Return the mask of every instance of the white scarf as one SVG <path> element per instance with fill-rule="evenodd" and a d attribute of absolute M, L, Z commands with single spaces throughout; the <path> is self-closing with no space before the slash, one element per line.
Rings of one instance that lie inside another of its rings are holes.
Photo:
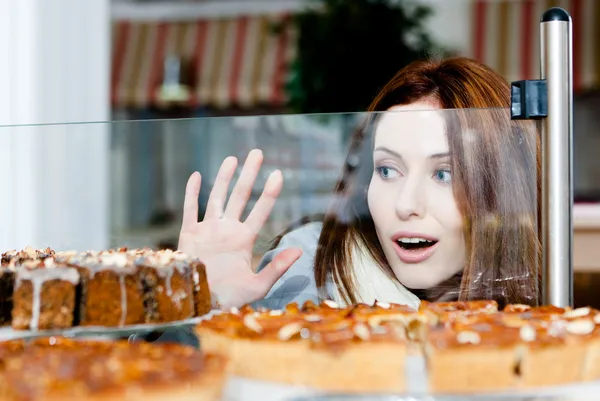
<path fill-rule="evenodd" d="M 391 279 L 368 253 L 363 246 L 355 246 L 352 251 L 352 258 L 354 277 L 354 282 L 356 283 L 357 297 L 358 302 L 372 305 L 375 301 L 406 305 L 415 309 L 419 308 L 420 302 L 419 298 L 412 293 L 396 280 Z M 335 282 L 333 285 L 333 299 L 339 306 L 347 306 Z"/>

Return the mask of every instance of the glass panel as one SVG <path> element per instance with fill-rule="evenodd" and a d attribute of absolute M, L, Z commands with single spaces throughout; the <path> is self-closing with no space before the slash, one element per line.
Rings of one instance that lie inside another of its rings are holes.
<path fill-rule="evenodd" d="M 12 176 L 13 192 L 6 205 L 17 209 L 2 234 L 7 243 L 80 250 L 96 247 L 176 247 L 180 230 L 186 182 L 193 170 L 202 173 L 198 210 L 200 221 L 206 216 L 208 201 L 219 167 L 228 155 L 240 159 L 233 182 L 241 175 L 243 162 L 251 149 L 262 149 L 264 159 L 240 222 L 224 229 L 223 238 L 211 230 L 218 226 L 201 225 L 210 233 L 201 240 L 210 246 L 198 250 L 188 243 L 184 250 L 195 252 L 215 270 L 242 241 L 252 256 L 252 268 L 263 268 L 261 260 L 281 233 L 288 232 L 275 253 L 289 247 L 300 247 L 305 254 L 281 280 L 286 281 L 303 274 L 310 278 L 306 288 L 290 300 L 301 302 L 319 296 L 352 301 L 397 300 L 404 286 L 424 300 L 495 299 L 501 302 L 537 303 L 540 249 L 537 233 L 538 166 L 537 159 L 538 136 L 536 122 L 511 122 L 509 109 L 427 111 L 408 109 L 388 112 L 323 115 L 290 115 L 59 125 L 0 128 L 2 140 L 16 155 L 36 154 L 34 160 L 11 158 L 20 174 Z M 278 168 L 283 173 L 283 188 L 266 221 L 260 225 L 256 242 L 245 224 L 251 210 L 256 206 L 268 176 Z M 33 211 L 26 222 L 19 220 L 29 210 Z M 231 242 L 217 243 L 220 239 L 232 237 Z"/>

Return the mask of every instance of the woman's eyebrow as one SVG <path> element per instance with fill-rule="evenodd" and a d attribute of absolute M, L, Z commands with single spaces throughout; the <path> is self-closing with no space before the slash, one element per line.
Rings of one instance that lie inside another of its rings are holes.
<path fill-rule="evenodd" d="M 388 148 L 386 147 L 380 146 L 376 148 L 375 147 L 374 152 L 379 151 L 385 152 L 401 160 L 403 159 L 402 157 L 399 153 Z M 446 158 L 450 156 L 450 152 L 445 152 L 443 153 L 438 153 L 430 155 L 428 158 L 433 159 L 439 159 Z"/>
<path fill-rule="evenodd" d="M 434 154 L 430 156 L 428 157 L 432 159 L 437 159 L 446 158 L 450 156 L 450 153 L 448 152 L 444 153 L 440 153 Z"/>
<path fill-rule="evenodd" d="M 379 151 L 385 152 L 401 160 L 403 159 L 401 155 L 399 153 L 388 148 L 386 147 L 380 146 L 374 149 L 374 152 Z"/>

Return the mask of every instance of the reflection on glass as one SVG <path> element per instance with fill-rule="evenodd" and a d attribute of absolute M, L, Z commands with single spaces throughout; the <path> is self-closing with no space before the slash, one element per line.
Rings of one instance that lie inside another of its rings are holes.
<path fill-rule="evenodd" d="M 417 305 L 421 300 L 494 299 L 503 303 L 538 303 L 540 249 L 538 235 L 539 164 L 537 126 L 533 122 L 511 121 L 508 107 L 509 92 L 498 76 L 480 66 L 448 61 L 443 64 L 417 64 L 404 70 L 383 89 L 368 112 L 324 115 L 290 115 L 193 119 L 7 128 L 5 132 L 20 140 L 27 137 L 77 144 L 90 157 L 77 163 L 47 153 L 39 163 L 53 173 L 68 172 L 63 181 L 45 181 L 39 191 L 52 209 L 53 225 L 44 226 L 44 237 L 57 239 L 43 244 L 57 248 L 87 249 L 88 241 L 72 228 L 86 223 L 86 232 L 96 232 L 103 223 L 90 212 L 100 195 L 87 177 L 102 165 L 101 153 L 89 138 L 110 129 L 110 247 L 173 246 L 202 259 L 207 265 L 210 282 L 218 306 L 240 306 L 246 303 L 278 309 L 289 303 L 330 298 L 341 304 L 381 301 Z"/>
<path fill-rule="evenodd" d="M 258 257 L 260 270 L 276 256 L 293 266 L 273 289 L 254 286 L 257 292 L 265 291 L 269 295 L 256 305 L 286 302 L 286 291 L 301 295 L 298 302 L 319 297 L 330 297 L 339 302 L 373 302 L 377 299 L 417 306 L 419 300 L 494 299 L 503 302 L 537 303 L 539 247 L 537 232 L 537 138 L 534 124 L 510 121 L 508 109 L 452 110 L 433 110 L 426 104 L 415 104 L 385 112 L 330 116 L 322 123 L 323 116 L 284 116 L 254 117 L 245 134 L 254 136 L 245 147 L 236 141 L 220 148 L 222 155 L 212 158 L 211 169 L 199 169 L 202 177 L 200 220 L 211 228 L 203 242 L 216 245 L 214 219 L 230 218 L 234 225 L 221 227 L 236 238 L 218 237 L 230 243 L 230 252 L 237 254 L 240 243 L 257 234 L 262 242 L 254 250 Z M 329 127 L 330 142 L 307 139 L 292 135 L 282 127 L 302 126 Z M 234 134 L 232 120 L 238 126 L 244 126 L 244 118 L 212 120 L 212 130 L 203 131 L 206 137 L 223 138 Z M 183 241 L 182 250 L 203 255 L 206 262 L 218 265 L 221 257 L 206 249 L 187 247 Z M 277 201 L 262 210 L 259 199 L 266 181 L 267 193 L 282 189 Z M 230 295 L 227 304 L 243 303 L 238 291 L 222 291 Z M 260 140 L 261 135 L 277 138 L 276 147 Z M 251 189 L 247 205 L 239 192 L 249 185 Z M 228 202 L 223 188 L 216 177 L 225 178 L 229 192 Z M 269 125 L 280 127 L 281 133 L 257 129 Z M 252 222 L 253 212 L 267 220 Z M 211 215 L 211 188 L 216 201 Z M 351 150 L 343 162 L 341 155 L 347 147 Z M 239 162 L 226 158 L 226 154 L 237 155 Z M 220 268 L 224 275 L 231 275 L 233 270 Z M 350 143 L 343 143 L 342 137 L 350 137 Z M 233 201 L 236 212 L 230 214 Z M 278 168 L 283 174 L 272 174 Z M 223 277 L 227 286 L 233 285 Z"/>

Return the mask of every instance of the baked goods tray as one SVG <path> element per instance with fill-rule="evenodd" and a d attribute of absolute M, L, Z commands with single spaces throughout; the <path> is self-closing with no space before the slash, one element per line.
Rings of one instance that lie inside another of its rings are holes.
<path fill-rule="evenodd" d="M 0 328 L 0 341 L 5 341 L 17 339 L 29 339 L 52 336 L 77 337 L 127 337 L 137 334 L 141 334 L 176 328 L 191 327 L 197 324 L 203 320 L 209 319 L 220 311 L 214 310 L 205 315 L 184 320 L 154 324 L 142 324 L 119 327 L 85 326 L 78 326 L 66 329 L 48 330 L 15 330 L 9 327 Z"/>
<path fill-rule="evenodd" d="M 496 393 L 476 394 L 444 395 L 435 395 L 429 394 L 424 359 L 417 356 L 410 356 L 407 361 L 407 389 L 406 394 L 324 394 L 312 389 L 289 386 L 234 377 L 229 380 L 225 389 L 222 401 L 457 401 L 461 400 L 468 401 L 574 401 L 600 400 L 600 382 L 581 383 L 519 391 L 505 391 Z"/>

